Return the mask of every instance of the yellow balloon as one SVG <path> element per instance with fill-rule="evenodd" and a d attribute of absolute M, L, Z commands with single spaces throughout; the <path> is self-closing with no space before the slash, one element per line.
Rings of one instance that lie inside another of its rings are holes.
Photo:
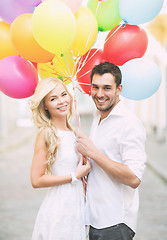
<path fill-rule="evenodd" d="M 73 41 L 71 50 L 75 57 L 76 56 L 81 56 L 85 54 L 93 45 L 97 37 L 98 31 L 98 24 L 95 16 L 89 8 L 82 6 L 81 6 L 75 15 L 77 24 L 77 32 L 74 41 Z"/>
<path fill-rule="evenodd" d="M 5 22 L 1 21 L 0 22 L 0 60 L 6 57 L 11 56 L 17 56 L 18 54 L 14 48 L 14 47 L 10 38 L 10 25 Z"/>
<path fill-rule="evenodd" d="M 166 46 L 165 45 L 167 42 L 167 14 L 161 14 L 157 16 L 154 20 L 150 22 L 151 23 L 147 25 L 147 28 L 151 34 L 155 37 L 155 39 L 159 41 L 162 46 Z"/>
<path fill-rule="evenodd" d="M 66 83 L 64 84 L 67 84 L 71 82 L 71 78 L 74 77 L 74 76 L 76 72 L 75 67 L 75 63 L 73 58 L 69 53 L 65 53 L 58 57 L 56 55 L 52 61 L 53 62 L 43 63 L 39 63 L 37 64 L 37 68 L 39 75 L 41 78 L 42 79 L 50 76 L 54 76 L 58 77 Z"/>
<path fill-rule="evenodd" d="M 50 52 L 57 54 L 55 55 L 60 55 L 68 50 L 71 45 L 76 33 L 76 22 L 75 17 L 71 9 L 62 2 L 57 0 L 47 0 L 38 5 L 35 9 L 32 15 L 32 28 L 33 34 L 36 40 L 41 46 L 42 47 Z"/>

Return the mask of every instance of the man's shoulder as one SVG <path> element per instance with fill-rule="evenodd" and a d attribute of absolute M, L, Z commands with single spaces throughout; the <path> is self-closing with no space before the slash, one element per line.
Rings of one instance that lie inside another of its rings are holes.
<path fill-rule="evenodd" d="M 125 106 L 123 106 L 124 110 L 123 112 L 122 110 L 122 119 L 124 122 L 124 124 L 128 125 L 130 128 L 130 126 L 139 125 L 143 127 L 144 127 L 144 126 L 140 118 L 134 113 Z"/>

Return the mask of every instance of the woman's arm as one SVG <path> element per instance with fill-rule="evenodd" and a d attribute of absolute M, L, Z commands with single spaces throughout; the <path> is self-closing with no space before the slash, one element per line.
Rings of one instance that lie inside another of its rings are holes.
<path fill-rule="evenodd" d="M 45 173 L 47 166 L 47 157 L 46 159 L 47 153 L 47 148 L 45 140 L 45 129 L 44 129 L 40 131 L 40 132 L 37 136 L 35 145 L 34 154 L 32 162 L 31 173 L 31 182 L 33 187 L 36 188 L 51 187 L 63 184 L 69 183 L 72 181 L 72 177 L 71 174 L 70 174 L 66 176 L 58 176 L 46 175 Z M 76 175 L 78 179 L 88 174 L 90 170 L 90 164 L 88 161 L 87 165 L 83 165 L 83 167 L 79 165 L 76 170 L 77 175 Z"/>

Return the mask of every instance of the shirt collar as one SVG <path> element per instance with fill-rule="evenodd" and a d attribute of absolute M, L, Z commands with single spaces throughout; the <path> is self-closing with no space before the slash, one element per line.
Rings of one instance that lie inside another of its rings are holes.
<path fill-rule="evenodd" d="M 123 116 L 127 110 L 125 108 L 122 101 L 120 100 L 116 105 L 111 111 L 107 117 L 104 119 L 106 119 L 110 116 Z M 98 110 L 97 109 L 96 116 L 99 117 L 100 117 L 100 114 Z"/>

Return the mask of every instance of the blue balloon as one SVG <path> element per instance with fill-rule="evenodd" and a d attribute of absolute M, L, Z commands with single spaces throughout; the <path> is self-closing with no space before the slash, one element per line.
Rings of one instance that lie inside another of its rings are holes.
<path fill-rule="evenodd" d="M 122 74 L 122 81 L 123 89 L 121 93 L 122 96 L 129 99 L 134 100 L 142 100 L 150 97 L 151 96 L 158 90 L 161 83 L 161 73 L 160 69 L 156 63 L 151 60 L 142 58 L 138 58 L 140 59 L 134 59 L 127 62 L 122 66 L 120 67 Z"/>
<path fill-rule="evenodd" d="M 119 7 L 120 15 L 122 19 L 123 20 L 129 24 L 134 25 L 136 25 L 148 22 L 150 21 L 157 16 L 163 6 L 163 4 L 164 0 L 119 0 Z"/>

